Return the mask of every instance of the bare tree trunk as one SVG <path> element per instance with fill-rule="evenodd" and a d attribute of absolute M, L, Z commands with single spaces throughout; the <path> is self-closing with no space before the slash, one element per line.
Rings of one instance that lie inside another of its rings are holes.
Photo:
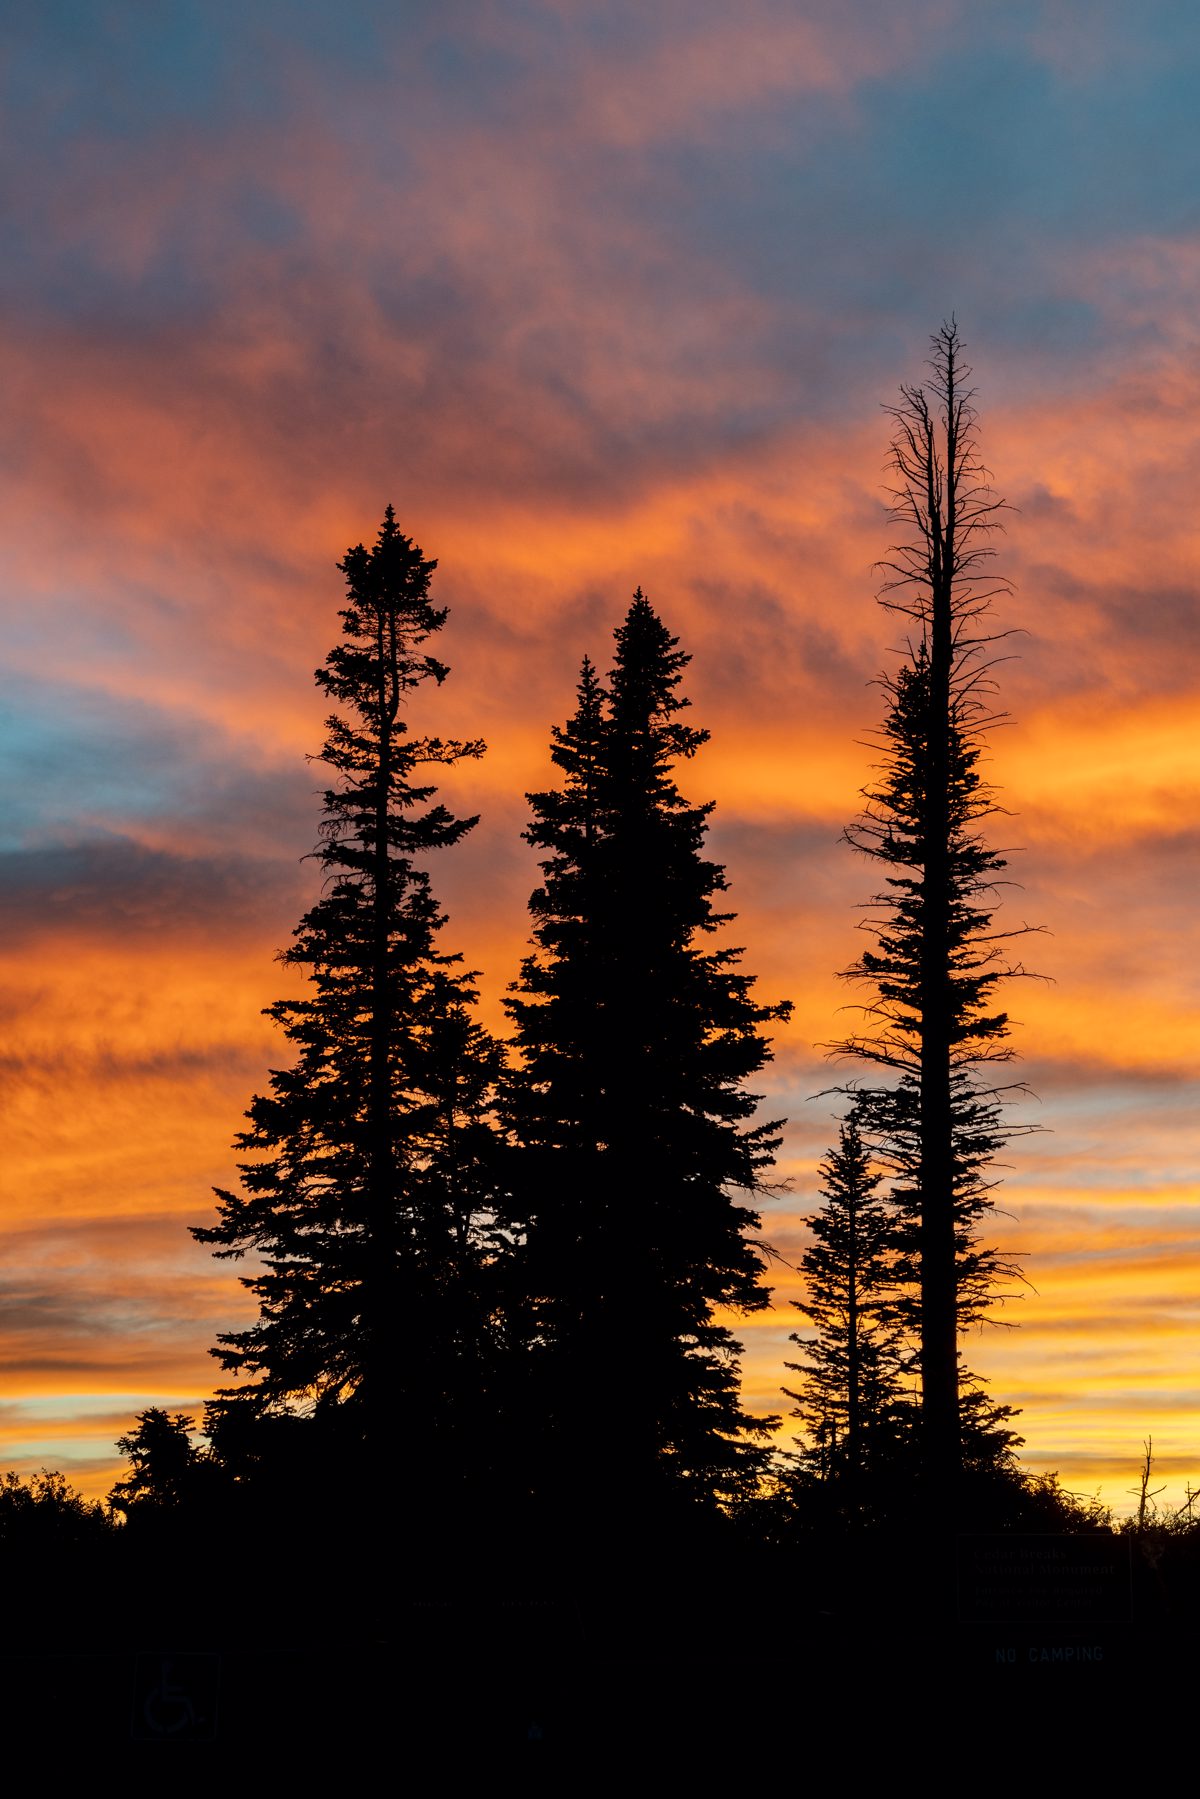
<path fill-rule="evenodd" d="M 951 895 L 949 761 L 958 460 L 954 352 L 950 346 L 946 362 L 946 442 L 942 501 L 937 492 L 937 456 L 932 419 L 928 439 L 928 502 L 931 609 L 930 622 L 921 960 L 921 1141 L 919 1178 L 921 1198 L 921 1336 L 922 1418 L 929 1471 L 935 1484 L 956 1472 L 960 1461 L 957 1338 L 957 1268 L 954 1217 L 954 1171 L 951 1072 L 952 1019 L 950 916 Z"/>

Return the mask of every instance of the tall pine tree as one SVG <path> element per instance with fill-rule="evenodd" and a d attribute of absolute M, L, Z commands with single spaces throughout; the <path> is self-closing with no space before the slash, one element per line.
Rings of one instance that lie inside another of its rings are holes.
<path fill-rule="evenodd" d="M 377 1455 L 385 1443 L 437 1456 L 475 1421 L 487 1358 L 486 1284 L 492 1151 L 489 1110 L 501 1052 L 473 1018 L 473 980 L 437 944 L 442 918 L 422 859 L 459 842 L 476 820 L 452 817 L 425 771 L 482 753 L 482 744 L 410 735 L 403 709 L 425 682 L 441 683 L 448 670 L 425 649 L 447 617 L 428 598 L 434 564 L 400 531 L 389 506 L 374 546 L 351 548 L 340 566 L 348 584 L 342 637 L 314 678 L 335 704 L 320 760 L 332 774 L 315 855 L 326 875 L 325 891 L 302 920 L 282 960 L 307 972 L 308 994 L 268 1008 L 297 1053 L 249 1108 L 241 1192 L 219 1191 L 219 1222 L 192 1233 L 227 1259 L 255 1254 L 261 1267 L 242 1281 L 260 1305 L 253 1324 L 222 1336 L 213 1354 L 250 1384 L 224 1391 L 224 1404 L 247 1412 L 308 1412 L 337 1421 Z"/>
<path fill-rule="evenodd" d="M 529 796 L 534 815 L 526 839 L 543 853 L 543 885 L 532 895 L 533 947 L 508 1003 L 522 1064 L 509 1086 L 509 1119 L 518 1143 L 527 1273 L 549 1453 L 581 1502 L 630 1511 L 671 1492 L 705 1500 L 735 1487 L 756 1465 L 755 1424 L 740 1406 L 738 1346 L 717 1309 L 751 1312 L 767 1304 L 762 1253 L 751 1238 L 759 1218 L 739 1197 L 760 1191 L 778 1141 L 774 1124 L 751 1124 L 756 1099 L 743 1086 L 769 1059 L 761 1027 L 790 1009 L 756 1005 L 737 950 L 710 942 L 729 917 L 713 905 L 726 886 L 723 869 L 702 854 L 711 804 L 690 805 L 676 786 L 676 764 L 692 757 L 709 736 L 682 721 L 681 675 L 689 660 L 639 590 L 616 637 L 616 657 L 606 688 L 585 661 L 574 716 L 552 739 L 561 787 Z"/>
<path fill-rule="evenodd" d="M 896 1179 L 892 1196 L 901 1213 L 900 1241 L 909 1287 L 908 1315 L 919 1353 L 924 1458 L 930 1475 L 947 1493 L 962 1459 L 963 1409 L 958 1342 L 962 1330 L 983 1316 L 1001 1281 L 1017 1272 L 980 1235 L 992 1202 L 994 1155 L 1012 1131 L 1001 1122 L 1000 1089 L 987 1077 L 991 1065 L 1010 1059 L 1007 1013 L 995 1008 L 995 988 L 1012 973 L 1000 946 L 1025 930 L 993 929 L 996 885 L 1006 863 L 984 840 L 980 822 L 999 810 L 979 767 L 985 729 L 993 723 L 989 605 L 1006 584 L 987 574 L 999 509 L 978 454 L 973 395 L 953 322 L 934 336 L 928 387 L 903 387 L 893 414 L 894 517 L 904 532 L 886 560 L 882 603 L 909 623 L 908 656 L 896 674 L 882 680 L 888 696 L 879 779 L 866 793 L 865 813 L 846 835 L 854 846 L 884 866 L 886 882 L 867 925 L 876 942 L 847 973 L 875 988 L 863 1032 L 837 1048 L 893 1071 L 892 1087 L 867 1090 L 859 1119 Z"/>

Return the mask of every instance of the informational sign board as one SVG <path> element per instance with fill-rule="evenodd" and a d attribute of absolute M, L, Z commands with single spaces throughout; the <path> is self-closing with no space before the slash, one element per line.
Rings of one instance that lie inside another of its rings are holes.
<path fill-rule="evenodd" d="M 1085 1535 L 1016 1535 L 962 1536 L 959 1545 L 959 1615 L 962 1622 L 1083 1625 L 1127 1622 L 1131 1615 L 1131 1564 L 1128 1538 L 1099 1532 Z"/>
<path fill-rule="evenodd" d="M 1084 1682 L 1102 1691 L 1127 1663 L 1131 1651 L 1132 1577 L 1129 1538 L 1099 1533 L 1083 1535 L 979 1535 L 960 1538 L 958 1561 L 959 1645 L 977 1671 L 987 1667 L 999 1679 Z"/>

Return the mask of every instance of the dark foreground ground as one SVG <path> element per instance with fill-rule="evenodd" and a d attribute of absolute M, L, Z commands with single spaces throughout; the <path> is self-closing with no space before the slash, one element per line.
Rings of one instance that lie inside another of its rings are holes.
<path fill-rule="evenodd" d="M 584 1553 L 508 1563 L 502 1544 L 467 1576 L 412 1562 L 383 1572 L 351 1543 L 305 1560 L 296 1545 L 259 1544 L 255 1570 L 242 1575 L 164 1539 L 76 1557 L 10 1559 L 4 1573 L 5 1644 L 0 1709 L 6 1763 L 23 1754 L 44 1775 L 84 1773 L 173 1782 L 209 1774 L 239 1790 L 277 1780 L 375 1788 L 382 1760 L 388 1788 L 438 1793 L 489 1773 L 562 1790 L 637 1786 L 639 1770 L 655 1770 L 660 1790 L 723 1790 L 733 1767 L 740 1786 L 886 1783 L 1042 1791 L 1113 1771 L 1139 1757 L 1152 1784 L 1166 1777 L 1168 1746 L 1194 1736 L 1200 1666 L 1198 1547 L 1120 1540 L 1099 1587 L 1038 1588 L 978 1585 L 979 1546 L 895 1538 L 864 1536 L 780 1546 L 658 1547 L 653 1554 Z M 1053 1562 L 1056 1538 L 1038 1539 Z"/>

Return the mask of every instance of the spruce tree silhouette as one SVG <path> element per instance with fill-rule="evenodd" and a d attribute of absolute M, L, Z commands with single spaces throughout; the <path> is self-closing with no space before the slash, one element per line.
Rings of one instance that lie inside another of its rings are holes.
<path fill-rule="evenodd" d="M 219 1223 L 192 1233 L 227 1259 L 255 1252 L 263 1266 L 243 1281 L 261 1308 L 253 1325 L 221 1336 L 213 1354 L 251 1384 L 223 1391 L 222 1404 L 255 1419 L 306 1411 L 366 1448 L 378 1467 L 387 1448 L 423 1462 L 423 1486 L 477 1417 L 487 1355 L 491 1091 L 502 1052 L 473 1018 L 474 979 L 436 944 L 443 923 L 421 857 L 458 843 L 476 820 L 453 818 L 422 771 L 482 754 L 483 744 L 411 736 L 402 709 L 425 682 L 442 682 L 448 670 L 424 649 L 447 617 L 428 598 L 434 564 L 398 528 L 389 505 L 374 546 L 351 548 L 340 566 L 348 584 L 342 638 L 314 678 L 339 709 L 329 720 L 321 761 L 333 773 L 315 854 L 327 875 L 326 888 L 281 959 L 309 974 L 309 995 L 268 1009 L 298 1053 L 293 1067 L 272 1073 L 270 1092 L 251 1103 L 240 1192 L 219 1192 Z M 238 1437 L 217 1418 L 215 1441 Z"/>
<path fill-rule="evenodd" d="M 846 974 L 875 988 L 862 1032 L 833 1047 L 895 1072 L 893 1087 L 864 1090 L 858 1113 L 860 1127 L 897 1179 L 891 1196 L 901 1213 L 900 1245 L 909 1287 L 907 1316 L 919 1344 L 923 1449 L 927 1473 L 948 1491 L 963 1458 L 958 1333 L 984 1316 L 1000 1282 L 1020 1275 L 980 1238 L 980 1224 L 992 1206 L 990 1169 L 1000 1145 L 1018 1131 L 1001 1123 L 1002 1089 L 984 1078 L 987 1066 L 1010 1059 L 1007 1013 L 993 1009 L 994 988 L 1023 969 L 1007 965 L 1000 945 L 1030 929 L 993 930 L 996 885 L 1006 860 L 983 842 L 979 822 L 1001 810 L 978 769 L 984 733 L 1000 716 L 991 711 L 997 633 L 986 626 L 990 603 L 1008 585 L 988 572 L 1001 502 L 992 493 L 978 453 L 973 395 L 953 320 L 933 337 L 928 388 L 904 386 L 893 415 L 893 518 L 906 532 L 885 558 L 881 604 L 910 623 L 907 659 L 896 674 L 881 679 L 889 700 L 878 781 L 864 792 L 865 812 L 846 834 L 854 847 L 885 865 L 886 883 L 864 925 L 876 942 Z M 965 1409 L 976 1420 L 988 1410 L 976 1394 Z"/>
<path fill-rule="evenodd" d="M 688 660 L 639 590 L 616 637 L 616 656 L 607 689 L 585 660 L 573 719 L 553 733 L 551 757 L 563 776 L 559 790 L 532 794 L 528 841 L 543 853 L 543 885 L 531 897 L 533 949 L 507 1003 L 522 1064 L 508 1084 L 507 1114 L 518 1148 L 527 1276 L 541 1406 L 569 1506 L 606 1529 L 682 1497 L 705 1504 L 747 1482 L 761 1461 L 754 1422 L 740 1406 L 737 1344 L 715 1309 L 754 1311 L 765 1305 L 762 1252 L 750 1238 L 758 1217 L 734 1196 L 760 1191 L 778 1141 L 776 1123 L 749 1125 L 756 1101 L 742 1086 L 770 1057 L 759 1027 L 789 1014 L 789 1005 L 756 1005 L 736 949 L 709 947 L 707 939 L 729 920 L 712 902 L 727 886 L 722 868 L 702 855 L 711 804 L 689 805 L 676 786 L 674 765 L 693 756 L 709 735 L 684 723 L 679 683 Z"/>
<path fill-rule="evenodd" d="M 130 1461 L 130 1474 L 112 1488 L 107 1497 L 109 1506 L 129 1518 L 137 1511 L 159 1511 L 179 1508 L 192 1494 L 201 1454 L 191 1437 L 195 1427 L 193 1419 L 184 1413 L 169 1414 L 164 1408 L 150 1407 L 137 1414 L 135 1430 L 117 1439 L 116 1447 Z"/>
<path fill-rule="evenodd" d="M 902 1334 L 897 1317 L 897 1279 L 894 1212 L 879 1191 L 884 1175 L 872 1167 L 870 1153 L 859 1128 L 860 1098 L 840 1125 L 838 1143 L 821 1166 L 823 1209 L 806 1220 L 814 1239 L 799 1261 L 807 1286 L 806 1299 L 792 1302 L 815 1329 L 815 1336 L 794 1334 L 791 1340 L 802 1346 L 803 1360 L 784 1365 L 803 1377 L 798 1389 L 783 1389 L 799 1403 L 795 1414 L 805 1424 L 811 1446 L 806 1459 L 821 1479 L 842 1479 L 854 1501 L 864 1472 L 873 1472 L 903 1432 L 907 1409 L 902 1378 Z"/>

